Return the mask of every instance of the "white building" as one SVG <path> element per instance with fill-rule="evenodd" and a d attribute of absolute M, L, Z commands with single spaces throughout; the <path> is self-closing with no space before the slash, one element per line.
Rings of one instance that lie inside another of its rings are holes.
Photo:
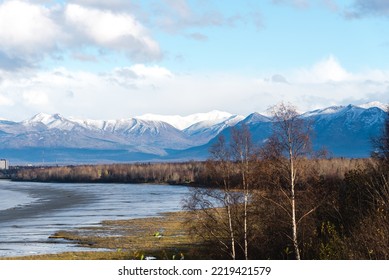
<path fill-rule="evenodd" d="M 8 170 L 9 168 L 9 164 L 8 160 L 4 159 L 0 159 L 0 170 Z"/>

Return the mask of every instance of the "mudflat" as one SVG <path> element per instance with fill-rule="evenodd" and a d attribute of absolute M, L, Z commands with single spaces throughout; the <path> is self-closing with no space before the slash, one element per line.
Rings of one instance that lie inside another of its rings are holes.
<path fill-rule="evenodd" d="M 33 198 L 38 198 L 32 203 L 18 206 L 4 210 L 0 211 L 0 223 L 4 222 L 13 221 L 19 219 L 27 219 L 31 217 L 42 216 L 52 211 L 63 209 L 79 204 L 88 203 L 88 201 L 93 199 L 93 197 L 88 196 L 84 193 L 73 190 L 67 190 L 44 188 L 36 188 L 32 189 L 21 189 L 16 191 L 25 192 Z"/>

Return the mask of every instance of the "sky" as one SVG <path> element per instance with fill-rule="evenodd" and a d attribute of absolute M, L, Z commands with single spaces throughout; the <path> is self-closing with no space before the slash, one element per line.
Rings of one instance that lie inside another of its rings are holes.
<path fill-rule="evenodd" d="M 290 102 L 302 112 L 335 105 L 361 104 L 374 101 L 389 103 L 389 1 L 385 0 L 191 0 L 23 0 L 2 0 L 0 4 L 0 118 L 18 121 L 27 119 L 40 112 L 51 114 L 58 113 L 67 117 L 98 119 L 122 119 L 149 113 L 168 115 L 186 115 L 217 110 L 244 115 L 256 112 L 264 112 L 271 106 L 281 102 Z"/>

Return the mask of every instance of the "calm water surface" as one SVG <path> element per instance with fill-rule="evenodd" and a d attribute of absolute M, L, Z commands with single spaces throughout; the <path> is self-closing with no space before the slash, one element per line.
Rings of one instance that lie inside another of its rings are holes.
<path fill-rule="evenodd" d="M 122 184 L 71 184 L 15 182 L 0 180 L 0 257 L 53 253 L 68 251 L 87 250 L 74 244 L 61 240 L 47 238 L 58 230 L 70 230 L 77 227 L 96 226 L 103 220 L 112 220 L 156 216 L 163 212 L 178 211 L 182 209 L 182 200 L 189 192 L 189 188 L 182 186 Z"/>

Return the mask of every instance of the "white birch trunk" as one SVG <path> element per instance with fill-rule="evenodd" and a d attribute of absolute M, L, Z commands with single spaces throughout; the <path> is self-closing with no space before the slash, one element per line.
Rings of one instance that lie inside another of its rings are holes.
<path fill-rule="evenodd" d="M 297 230 L 296 211 L 295 190 L 295 176 L 296 176 L 294 168 L 294 164 L 292 147 L 291 146 L 289 150 L 290 162 L 290 170 L 291 190 L 291 195 L 292 225 L 292 239 L 296 257 L 297 260 L 300 260 L 300 252 L 298 242 Z"/>
<path fill-rule="evenodd" d="M 232 221 L 232 219 L 230 206 L 228 203 L 227 208 L 227 209 L 229 224 L 230 235 L 231 243 L 231 256 L 234 261 L 236 259 L 235 244 L 235 240 L 233 228 Z"/>

